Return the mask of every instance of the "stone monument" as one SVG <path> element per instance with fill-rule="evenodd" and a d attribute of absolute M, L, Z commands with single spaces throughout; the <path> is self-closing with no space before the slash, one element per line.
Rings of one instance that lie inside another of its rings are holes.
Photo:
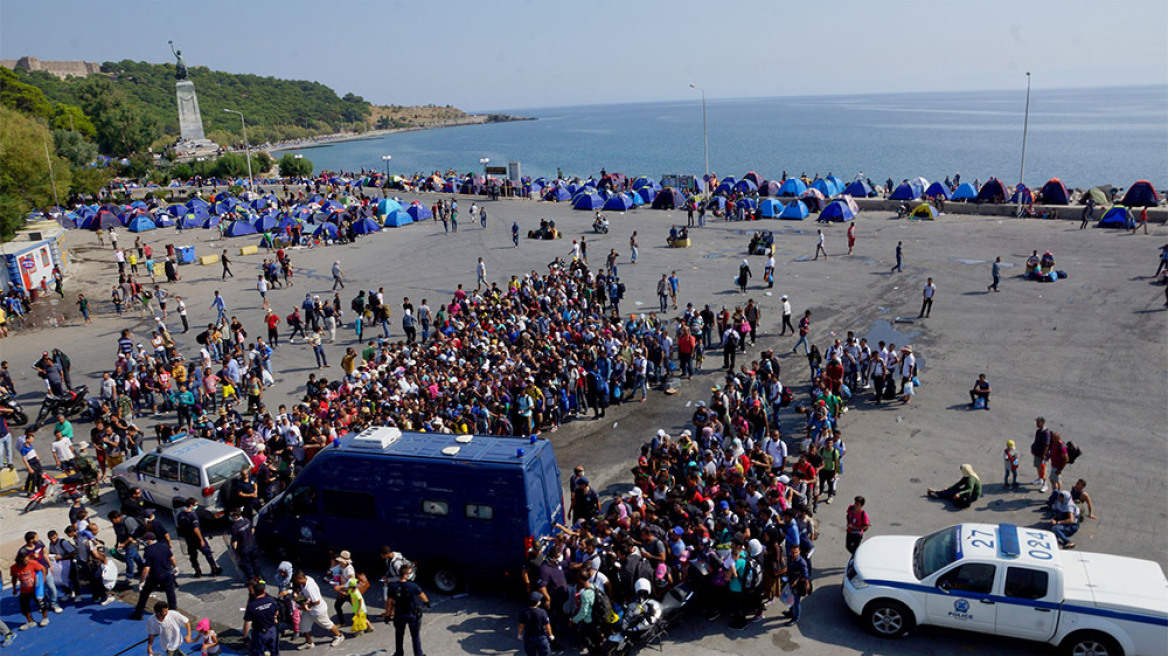
<path fill-rule="evenodd" d="M 189 159 L 200 155 L 213 154 L 219 150 L 219 146 L 205 137 L 198 101 L 193 82 L 188 79 L 188 72 L 180 50 L 175 49 L 172 41 L 169 41 L 172 51 L 176 58 L 175 85 L 180 128 L 180 138 L 175 147 L 179 159 Z"/>

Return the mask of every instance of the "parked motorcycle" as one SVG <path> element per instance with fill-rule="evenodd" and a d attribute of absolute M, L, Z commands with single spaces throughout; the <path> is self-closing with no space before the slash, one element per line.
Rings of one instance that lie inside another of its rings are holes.
<path fill-rule="evenodd" d="M 605 641 L 604 653 L 610 656 L 627 656 L 636 652 L 646 646 L 657 645 L 660 650 L 660 641 L 667 632 L 683 615 L 694 594 L 694 589 L 686 582 L 669 590 L 660 602 L 651 598 L 652 587 L 648 579 L 639 579 L 634 585 L 637 599 L 624 605 L 618 627 Z"/>
<path fill-rule="evenodd" d="M 10 426 L 22 426 L 28 423 L 28 417 L 21 405 L 13 395 L 4 394 L 0 396 L 0 406 L 8 408 L 13 411 L 11 414 L 5 413 L 5 419 Z"/>
<path fill-rule="evenodd" d="M 58 414 L 62 414 L 68 417 L 81 413 L 86 414 L 92 414 L 92 409 L 85 398 L 88 391 L 87 386 L 82 385 L 67 391 L 65 395 L 46 394 L 36 420 L 30 428 L 36 430 Z"/>

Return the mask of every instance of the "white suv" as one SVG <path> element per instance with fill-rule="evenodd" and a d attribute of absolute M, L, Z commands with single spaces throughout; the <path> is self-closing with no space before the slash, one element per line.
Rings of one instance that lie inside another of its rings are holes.
<path fill-rule="evenodd" d="M 199 500 L 200 510 L 208 518 L 221 518 L 226 513 L 228 500 L 220 497 L 225 483 L 239 475 L 242 469 L 252 467 L 252 462 L 241 449 L 220 442 L 189 436 L 185 436 L 129 459 L 113 469 L 112 478 L 120 499 L 127 499 L 133 486 L 141 489 L 145 500 L 155 505 L 173 509 L 184 507 L 187 499 L 192 497 Z"/>

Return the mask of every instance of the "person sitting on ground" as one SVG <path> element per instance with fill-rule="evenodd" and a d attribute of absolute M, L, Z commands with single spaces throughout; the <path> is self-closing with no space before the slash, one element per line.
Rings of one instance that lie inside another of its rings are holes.
<path fill-rule="evenodd" d="M 1081 511 L 1069 491 L 1056 491 L 1057 498 L 1052 507 L 1056 515 L 1051 521 L 1051 529 L 1055 534 L 1059 544 L 1064 549 L 1071 549 L 1076 546 L 1070 539 L 1079 529 L 1080 516 Z"/>
<path fill-rule="evenodd" d="M 963 477 L 956 484 L 942 490 L 927 489 L 928 498 L 937 498 L 950 500 L 956 508 L 967 508 L 981 496 L 981 483 L 979 477 L 969 464 L 963 464 L 959 467 Z"/>
<path fill-rule="evenodd" d="M 1072 500 L 1077 504 L 1086 504 L 1086 515 L 1081 517 L 1081 519 L 1098 519 L 1093 511 L 1093 505 L 1091 497 L 1085 490 L 1087 484 L 1086 480 L 1079 478 L 1069 491 Z M 1060 497 L 1060 490 L 1054 490 L 1044 505 L 1053 512 L 1056 503 Z"/>
<path fill-rule="evenodd" d="M 969 392 L 971 400 L 970 407 L 976 407 L 976 403 L 978 399 L 982 399 L 984 403 L 984 408 L 988 410 L 990 406 L 989 405 L 991 391 L 991 387 L 987 379 L 986 374 L 980 373 L 974 387 Z"/>
<path fill-rule="evenodd" d="M 1040 261 L 1037 250 L 1034 250 L 1031 256 L 1028 257 L 1026 263 L 1026 274 L 1028 275 L 1035 271 L 1038 268 Z"/>

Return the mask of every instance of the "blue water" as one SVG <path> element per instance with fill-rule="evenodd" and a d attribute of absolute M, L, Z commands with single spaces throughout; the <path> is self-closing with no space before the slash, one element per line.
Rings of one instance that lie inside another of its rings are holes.
<path fill-rule="evenodd" d="M 711 172 L 737 176 L 754 169 L 767 178 L 777 178 L 785 169 L 790 175 L 833 172 L 848 180 L 861 171 L 877 183 L 921 176 L 933 181 L 960 171 L 963 181 L 995 176 L 1012 185 L 1019 177 L 1026 92 L 977 92 L 710 100 L 707 109 Z M 391 154 L 390 172 L 409 173 L 439 170 L 480 171 L 479 158 L 489 157 L 493 165 L 519 160 L 525 175 L 554 175 L 559 167 L 568 175 L 591 175 L 602 169 L 655 177 L 667 173 L 702 174 L 704 168 L 701 98 L 679 102 L 501 110 L 539 120 L 402 133 L 302 150 L 319 170 L 383 169 L 382 155 Z M 1161 189 L 1168 185 L 1168 86 L 1153 87 L 1031 91 L 1025 181 L 1034 186 L 1059 176 L 1069 188 L 1108 184 L 1126 186 L 1138 179 L 1150 179 Z"/>

